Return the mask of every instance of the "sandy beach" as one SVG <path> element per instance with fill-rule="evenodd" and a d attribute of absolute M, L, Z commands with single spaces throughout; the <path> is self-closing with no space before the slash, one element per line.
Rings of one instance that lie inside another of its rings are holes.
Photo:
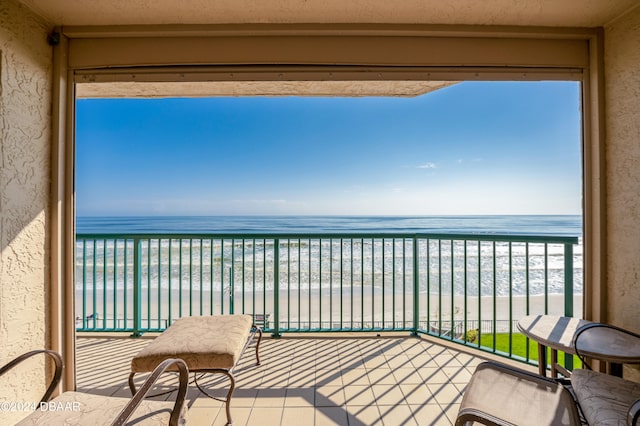
<path fill-rule="evenodd" d="M 316 329 L 405 328 L 413 326 L 414 302 L 412 293 L 385 293 L 384 298 L 379 288 L 374 296 L 368 288 L 364 293 L 359 289 L 345 289 L 341 292 L 339 288 L 332 291 L 325 289 L 299 290 L 280 289 L 277 308 L 280 329 Z M 418 299 L 419 320 L 422 326 L 450 328 L 452 320 L 462 328 L 466 318 L 468 329 L 478 328 L 480 321 L 486 327 L 495 320 L 498 328 L 508 330 L 510 320 L 515 321 L 528 314 L 548 314 L 565 315 L 564 295 L 550 293 L 545 304 L 545 295 L 514 296 L 511 300 L 506 296 L 490 297 L 468 296 L 465 304 L 464 296 L 441 295 L 421 293 Z M 144 292 L 141 299 L 141 328 L 165 328 L 170 322 L 182 316 L 239 313 L 271 314 L 268 326 L 274 327 L 276 308 L 273 291 L 245 293 L 236 292 L 232 301 L 229 294 L 222 295 L 215 291 L 212 298 L 211 292 L 197 289 L 180 291 L 176 289 L 172 290 L 170 298 L 167 288 L 162 290 L 152 289 L 151 294 Z M 116 304 L 113 300 L 113 293 L 107 294 L 107 304 L 103 304 L 103 294 L 98 291 L 95 296 L 89 291 L 83 308 L 82 290 L 77 290 L 75 308 L 78 328 L 83 326 L 81 319 L 89 317 L 85 324 L 86 328 L 107 329 L 133 327 L 134 303 L 132 290 L 127 292 L 125 313 L 125 291 L 118 290 Z M 573 316 L 582 317 L 582 295 L 574 295 Z M 97 317 L 94 325 L 93 314 Z"/>

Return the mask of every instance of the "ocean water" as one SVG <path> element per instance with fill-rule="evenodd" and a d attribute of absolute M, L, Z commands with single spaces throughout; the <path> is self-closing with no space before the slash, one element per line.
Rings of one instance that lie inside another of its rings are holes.
<path fill-rule="evenodd" d="M 87 327 L 133 327 L 134 312 L 139 309 L 142 327 L 166 327 L 172 319 L 187 314 L 246 312 L 279 314 L 280 325 L 303 328 L 332 327 L 345 321 L 345 327 L 406 327 L 414 316 L 414 302 L 418 300 L 420 321 L 437 327 L 439 317 L 460 325 L 467 314 L 469 330 L 494 319 L 497 330 L 505 332 L 513 325 L 510 319 L 527 312 L 562 314 L 565 304 L 565 248 L 563 243 L 547 243 L 531 236 L 576 237 L 571 262 L 575 314 L 580 315 L 583 280 L 582 220 L 580 216 L 273 216 L 154 217 L 78 217 L 77 224 L 75 279 L 77 325 Z M 451 239 L 447 234 L 479 235 L 478 241 L 474 238 Z M 412 238 L 412 234 L 445 234 L 441 236 Z M 527 243 L 502 236 L 523 235 Z M 303 235 L 333 233 L 331 238 Z M 266 234 L 280 234 L 277 240 Z M 276 298 L 279 302 L 278 312 L 274 308 Z M 123 233 L 136 238 L 122 238 Z"/>
<path fill-rule="evenodd" d="M 493 215 L 491 216 L 163 216 L 117 217 L 78 217 L 76 223 L 77 233 L 253 233 L 311 233 L 334 232 L 387 232 L 410 233 L 445 233 L 507 235 L 535 235 L 582 236 L 582 219 L 580 215 Z"/>
<path fill-rule="evenodd" d="M 579 244 L 573 247 L 574 291 L 580 294 L 582 290 L 581 216 L 424 216 L 400 217 L 378 216 L 227 216 L 217 217 L 78 217 L 77 234 L 101 234 L 98 239 L 78 240 L 76 247 L 76 287 L 81 288 L 89 283 L 97 288 L 125 288 L 133 283 L 133 240 L 102 238 L 106 234 L 187 234 L 228 233 L 232 234 L 289 233 L 423 233 L 446 234 L 569 236 L 578 237 Z M 564 248 L 562 244 L 531 244 L 500 242 L 494 246 L 489 240 L 480 244 L 448 241 L 420 239 L 417 249 L 420 261 L 419 272 L 422 291 L 433 291 L 428 282 L 454 283 L 454 293 L 461 293 L 466 287 L 485 296 L 494 292 L 500 295 L 521 294 L 562 293 L 564 288 Z M 273 240 L 217 238 L 176 239 L 151 237 L 142 241 L 142 259 L 143 287 L 167 288 L 174 282 L 190 283 L 195 288 L 202 286 L 220 292 L 231 283 L 254 282 L 265 291 L 273 289 L 275 254 Z M 305 239 L 282 239 L 279 248 L 279 283 L 290 288 L 327 288 L 339 282 L 355 286 L 379 286 L 397 279 L 404 283 L 411 280 L 413 250 L 410 240 L 389 238 Z M 442 291 L 451 293 L 447 285 Z"/>

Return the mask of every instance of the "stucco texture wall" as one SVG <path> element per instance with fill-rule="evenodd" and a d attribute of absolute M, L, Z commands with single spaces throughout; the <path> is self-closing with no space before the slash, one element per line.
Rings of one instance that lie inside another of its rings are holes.
<path fill-rule="evenodd" d="M 13 0 L 1 0 L 0 5 L 0 364 L 28 350 L 45 347 L 47 342 L 46 322 L 47 318 L 48 257 L 46 220 L 49 211 L 50 173 L 51 84 L 52 48 L 47 44 L 46 37 L 49 30 L 45 22 Z M 18 370 L 0 378 L 0 401 L 38 401 L 44 390 L 44 363 L 41 358 L 22 365 Z M 0 424 L 10 424 L 27 413 L 2 411 L 0 413 Z"/>
<path fill-rule="evenodd" d="M 608 242 L 608 318 L 611 323 L 640 332 L 640 7 L 624 16 L 605 29 L 605 49 L 606 131 Z"/>

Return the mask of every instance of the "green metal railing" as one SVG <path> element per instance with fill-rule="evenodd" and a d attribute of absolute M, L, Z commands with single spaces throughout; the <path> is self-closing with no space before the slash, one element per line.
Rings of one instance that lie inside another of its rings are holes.
<path fill-rule="evenodd" d="M 578 237 L 487 235 L 373 233 L 320 234 L 80 234 L 76 235 L 76 325 L 78 331 L 124 331 L 137 335 L 149 331 L 162 331 L 180 316 L 243 313 L 263 317 L 265 329 L 275 336 L 288 332 L 374 331 L 406 331 L 414 334 L 425 333 L 516 358 L 531 360 L 528 347 L 524 354 L 513 347 L 518 341 L 515 323 L 523 314 L 550 313 L 570 316 L 574 315 L 574 289 L 581 294 L 582 278 L 582 255 L 573 248 L 580 243 Z"/>

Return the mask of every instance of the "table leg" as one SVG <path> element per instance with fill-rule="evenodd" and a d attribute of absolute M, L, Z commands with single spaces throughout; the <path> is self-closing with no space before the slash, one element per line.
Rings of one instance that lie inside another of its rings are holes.
<path fill-rule="evenodd" d="M 551 377 L 556 378 L 558 377 L 558 372 L 557 365 L 558 361 L 557 350 L 553 349 L 551 349 L 551 362 L 550 360 L 551 366 Z"/>
<path fill-rule="evenodd" d="M 538 356 L 539 370 L 539 374 L 544 377 L 546 377 L 546 371 L 547 361 L 546 352 L 547 354 L 546 346 L 542 345 L 543 344 L 538 343 Z"/>
<path fill-rule="evenodd" d="M 610 362 L 612 363 L 608 363 L 608 367 L 607 369 L 608 374 L 619 377 L 622 377 L 622 364 L 616 363 Z"/>

